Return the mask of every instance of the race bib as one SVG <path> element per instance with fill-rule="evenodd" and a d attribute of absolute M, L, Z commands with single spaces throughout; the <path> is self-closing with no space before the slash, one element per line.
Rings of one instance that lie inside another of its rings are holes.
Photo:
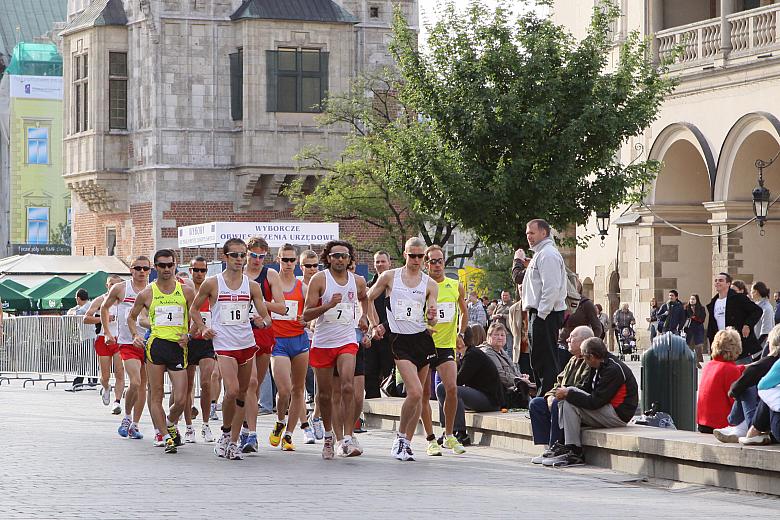
<path fill-rule="evenodd" d="M 396 321 L 404 321 L 420 323 L 424 322 L 423 315 L 423 308 L 422 303 L 404 299 L 399 299 L 397 303 L 399 308 L 394 309 L 393 315 Z"/>
<path fill-rule="evenodd" d="M 337 323 L 345 325 L 352 325 L 354 318 L 354 307 L 353 303 L 343 302 L 338 304 L 333 308 L 330 309 L 323 314 L 325 323 Z"/>
<path fill-rule="evenodd" d="M 295 300 L 285 300 L 286 314 L 284 315 L 279 314 L 272 312 L 271 316 L 273 320 L 288 321 L 293 321 L 298 319 L 298 313 L 299 301 Z"/>
<path fill-rule="evenodd" d="M 207 328 L 211 328 L 212 319 L 212 315 L 210 311 L 201 311 L 200 313 L 203 323 L 203 325 Z"/>
<path fill-rule="evenodd" d="M 450 323 L 454 320 L 456 312 L 456 302 L 439 302 L 437 305 L 437 323 Z"/>
<path fill-rule="evenodd" d="M 220 324 L 226 326 L 232 326 L 244 324 L 248 323 L 249 317 L 248 306 L 246 302 L 220 302 Z"/>
<path fill-rule="evenodd" d="M 184 309 L 178 305 L 169 305 L 165 306 L 159 306 L 155 308 L 155 319 L 154 326 L 180 326 L 184 325 Z"/>

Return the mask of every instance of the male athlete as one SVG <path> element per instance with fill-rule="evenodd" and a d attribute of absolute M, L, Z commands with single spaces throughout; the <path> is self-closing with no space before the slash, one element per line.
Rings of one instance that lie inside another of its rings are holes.
<path fill-rule="evenodd" d="M 309 364 L 306 377 L 306 391 L 309 396 L 306 404 L 313 403 L 313 408 L 310 419 L 311 430 L 314 436 L 313 440 L 304 429 L 305 444 L 314 444 L 318 440 L 322 440 L 324 436 L 324 429 L 322 421 L 321 414 L 314 398 L 315 391 L 314 374 L 312 367 Z M 319 257 L 315 251 L 311 250 L 306 250 L 301 253 L 299 258 L 302 274 L 299 278 L 308 288 L 311 279 L 319 270 Z M 309 322 L 306 330 L 310 343 L 313 336 L 313 322 Z"/>

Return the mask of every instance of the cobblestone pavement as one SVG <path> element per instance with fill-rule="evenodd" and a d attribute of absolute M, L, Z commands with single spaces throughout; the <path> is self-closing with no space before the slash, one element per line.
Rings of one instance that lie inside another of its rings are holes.
<path fill-rule="evenodd" d="M 298 452 L 288 453 L 263 445 L 259 454 L 238 462 L 215 458 L 210 444 L 185 445 L 176 455 L 165 455 L 161 449 L 152 447 L 148 415 L 141 424 L 147 438 L 141 441 L 122 440 L 115 431 L 119 421 L 102 406 L 94 390 L 72 394 L 60 388 L 47 391 L 40 388 L 22 389 L 20 382 L 0 386 L 0 519 L 39 518 L 149 519 L 178 517 L 183 519 L 252 517 L 346 519 L 471 518 L 558 518 L 562 519 L 657 518 L 780 518 L 780 500 L 696 486 L 650 484 L 631 476 L 597 468 L 549 469 L 530 465 L 528 458 L 494 449 L 473 446 L 464 456 L 425 457 L 421 439 L 414 439 L 419 461 L 403 463 L 389 457 L 392 432 L 372 431 L 359 437 L 367 453 L 359 458 L 322 461 L 320 447 L 297 444 Z M 272 419 L 263 417 L 259 428 L 261 440 L 267 439 Z"/>

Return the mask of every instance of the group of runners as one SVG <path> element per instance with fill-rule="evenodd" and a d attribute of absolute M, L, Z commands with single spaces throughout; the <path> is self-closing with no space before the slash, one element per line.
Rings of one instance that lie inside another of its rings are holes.
<path fill-rule="evenodd" d="M 155 432 L 155 444 L 172 454 L 185 442 L 197 442 L 193 422 L 196 372 L 199 368 L 201 433 L 202 441 L 215 444 L 215 455 L 237 461 L 258 450 L 257 421 L 260 386 L 270 366 L 277 388 L 276 421 L 269 436 L 270 445 L 294 452 L 293 433 L 299 424 L 306 444 L 323 441 L 322 458 L 359 456 L 364 452 L 352 430 L 362 411 L 364 382 L 364 350 L 385 336 L 406 391 L 398 432 L 390 453 L 400 461 L 414 460 L 411 441 L 421 418 L 427 435 L 427 455 L 442 455 L 442 446 L 459 455 L 466 451 L 452 432 L 457 404 L 455 351 L 468 324 L 463 285 L 445 276 L 443 250 L 414 237 L 405 243 L 403 267 L 383 271 L 370 289 L 362 277 L 354 274 L 356 258 L 353 246 L 345 241 L 328 241 L 319 257 L 313 250 L 297 255 L 295 247 L 287 243 L 278 249 L 279 272 L 263 265 L 270 248 L 265 240 L 256 236 L 247 242 L 232 237 L 222 247 L 224 271 L 207 278 L 208 264 L 203 256 L 191 260 L 187 279 L 177 277 L 175 255 L 171 250 L 159 249 L 151 260 L 145 256 L 135 258 L 130 267 L 131 279 L 108 278 L 107 293 L 92 303 L 84 322 L 102 324 L 95 349 L 100 359 L 103 404 L 111 404 L 108 380 L 113 360 L 115 376 L 115 409 L 124 397 L 124 414 L 117 433 L 132 440 L 144 438 L 138 426 L 147 401 Z M 444 433 L 437 443 L 431 420 L 430 397 L 430 370 L 434 368 L 447 391 L 444 407 Z M 316 388 L 314 411 L 309 416 L 305 400 L 305 383 L 309 366 L 313 370 Z M 216 406 L 222 393 L 222 433 L 215 438 L 208 421 L 217 419 Z M 163 405 L 166 372 L 170 383 L 171 394 L 167 414 Z M 387 321 L 380 324 L 374 301 L 386 307 Z M 153 266 L 158 275 L 154 283 L 147 282 Z M 300 260 L 303 277 L 295 277 L 295 268 Z M 178 426 L 183 416 L 186 428 L 183 438 Z M 124 392 L 125 377 L 130 383 Z"/>

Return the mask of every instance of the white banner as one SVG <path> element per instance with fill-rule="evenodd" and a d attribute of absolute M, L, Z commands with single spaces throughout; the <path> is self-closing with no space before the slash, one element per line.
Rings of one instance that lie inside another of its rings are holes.
<path fill-rule="evenodd" d="M 296 245 L 323 244 L 331 240 L 339 240 L 339 223 L 284 222 L 215 222 L 203 224 L 178 227 L 178 247 L 210 247 L 215 245 L 221 245 L 230 238 L 240 238 L 245 241 L 252 237 L 257 236 L 265 238 L 270 247 L 278 247 L 286 243 Z"/>
<path fill-rule="evenodd" d="M 63 78 L 61 77 L 10 75 L 10 96 L 14 98 L 63 100 Z"/>

